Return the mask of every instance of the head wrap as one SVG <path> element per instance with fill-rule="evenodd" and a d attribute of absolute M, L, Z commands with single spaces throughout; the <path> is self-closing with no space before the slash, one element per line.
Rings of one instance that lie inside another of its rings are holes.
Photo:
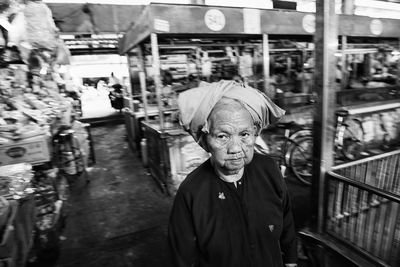
<path fill-rule="evenodd" d="M 178 102 L 180 113 L 180 119 L 184 129 L 190 133 L 197 142 L 203 134 L 209 131 L 208 127 L 207 120 L 213 108 L 221 98 L 229 98 L 239 101 L 251 115 L 255 124 L 261 129 L 278 120 L 284 115 L 285 111 L 280 108 L 269 99 L 265 94 L 254 88 L 232 81 L 223 80 L 215 83 L 201 83 L 199 87 L 188 90 L 179 94 Z"/>

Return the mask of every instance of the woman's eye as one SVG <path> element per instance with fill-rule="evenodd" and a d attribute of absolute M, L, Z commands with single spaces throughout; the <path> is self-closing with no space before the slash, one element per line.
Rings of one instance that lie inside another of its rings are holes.
<path fill-rule="evenodd" d="M 224 134 L 219 134 L 221 135 L 217 135 L 217 138 L 220 140 L 227 140 L 228 138 L 228 136 Z"/>
<path fill-rule="evenodd" d="M 249 137 L 250 135 L 250 133 L 248 132 L 243 132 L 242 134 L 241 132 L 241 137 Z"/>

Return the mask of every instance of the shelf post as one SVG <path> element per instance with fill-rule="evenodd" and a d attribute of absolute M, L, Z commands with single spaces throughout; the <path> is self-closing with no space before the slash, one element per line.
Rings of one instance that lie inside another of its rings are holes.
<path fill-rule="evenodd" d="M 270 86 L 270 64 L 269 47 L 268 34 L 263 34 L 263 66 L 264 86 L 264 91 L 269 98 L 273 99 L 275 95 L 274 88 Z"/>
<path fill-rule="evenodd" d="M 336 64 L 335 53 L 338 47 L 338 20 L 335 11 L 335 1 L 326 0 L 316 1 L 316 29 L 314 37 L 315 47 L 315 74 L 314 79 L 315 85 L 316 103 L 315 103 L 313 132 L 314 136 L 313 155 L 313 179 L 311 195 L 312 218 L 313 224 L 317 226 L 317 232 L 321 233 L 324 229 L 324 222 L 325 210 L 323 205 L 325 197 L 325 189 L 326 183 L 325 176 L 327 171 L 329 171 L 333 164 L 333 145 L 335 118 L 336 95 L 335 84 L 335 76 Z"/>
<path fill-rule="evenodd" d="M 164 129 L 164 117 L 162 103 L 161 99 L 162 87 L 161 79 L 160 74 L 160 68 L 161 68 L 159 55 L 157 34 L 155 33 L 151 33 L 151 41 L 152 61 L 152 65 L 154 72 L 154 80 L 156 89 L 157 105 L 158 103 L 159 115 L 160 127 L 163 132 Z"/>
<path fill-rule="evenodd" d="M 348 67 L 347 64 L 347 56 L 345 52 L 346 52 L 347 44 L 347 38 L 346 36 L 342 36 L 341 39 L 341 62 L 341 78 L 340 91 L 345 90 L 350 78 L 347 72 Z"/>
<path fill-rule="evenodd" d="M 145 121 L 148 122 L 148 111 L 147 94 L 146 96 L 147 91 L 146 84 L 145 65 L 143 52 L 143 48 L 139 45 L 137 50 L 138 56 L 138 63 L 139 77 L 139 81 L 140 83 L 142 100 L 144 113 L 145 117 Z"/>

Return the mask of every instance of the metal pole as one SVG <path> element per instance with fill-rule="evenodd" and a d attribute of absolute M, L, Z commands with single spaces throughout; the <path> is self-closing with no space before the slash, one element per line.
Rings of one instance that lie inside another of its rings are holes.
<path fill-rule="evenodd" d="M 161 97 L 162 86 L 160 74 L 160 61 L 159 56 L 158 43 L 157 34 L 155 33 L 151 33 L 151 39 L 152 61 L 152 65 L 154 73 L 154 80 L 156 88 L 156 94 L 159 112 L 160 127 L 163 132 L 164 129 L 164 117 L 162 104 Z"/>
<path fill-rule="evenodd" d="M 398 60 L 397 63 L 397 77 L 399 77 L 400 77 L 400 60 Z M 398 40 L 398 46 L 397 48 L 400 53 L 400 37 Z M 396 79 L 396 83 L 399 87 L 400 85 L 400 79 L 398 78 Z"/>
<path fill-rule="evenodd" d="M 326 184 L 325 177 L 326 172 L 330 169 L 333 164 L 333 145 L 335 118 L 334 112 L 336 104 L 336 93 L 334 89 L 335 83 L 335 58 L 334 54 L 337 50 L 338 46 L 338 39 L 337 35 L 338 29 L 337 16 L 335 13 L 335 1 L 325 0 L 316 1 L 316 31 L 314 36 L 315 48 L 315 88 L 316 98 L 314 118 L 313 171 L 312 196 L 312 218 L 317 227 L 317 232 L 322 233 L 324 225 L 324 210 L 325 188 Z"/>
<path fill-rule="evenodd" d="M 275 93 L 273 89 L 270 85 L 270 64 L 269 47 L 268 34 L 263 34 L 263 65 L 264 85 L 264 91 L 267 95 L 269 97 L 272 99 L 275 97 Z"/>
<path fill-rule="evenodd" d="M 355 6 L 354 4 L 354 0 L 342 0 L 342 12 L 343 14 L 354 15 L 354 10 Z"/>
<path fill-rule="evenodd" d="M 147 94 L 146 85 L 145 65 L 144 60 L 143 51 L 141 46 L 138 46 L 137 50 L 138 56 L 138 63 L 139 77 L 139 81 L 140 83 L 142 100 L 144 113 L 145 117 L 145 121 L 147 122 L 149 121 L 148 116 L 148 108 L 147 97 L 146 92 Z"/>
<path fill-rule="evenodd" d="M 345 51 L 347 48 L 347 36 L 342 36 L 342 50 L 341 48 L 342 56 L 341 60 L 342 66 L 342 77 L 340 86 L 340 90 L 342 90 L 346 89 L 346 87 L 349 81 L 350 77 L 347 71 L 348 68 L 347 63 Z M 354 0 L 342 0 L 342 13 L 345 14 L 350 15 L 354 15 L 354 8 L 355 10 Z"/>
<path fill-rule="evenodd" d="M 146 84 L 145 75 L 143 71 L 139 72 L 139 76 L 141 89 L 142 98 L 144 113 L 145 117 L 145 121 L 147 122 L 149 121 L 148 116 L 147 95 L 146 97 Z"/>
<path fill-rule="evenodd" d="M 341 57 L 341 71 L 342 75 L 340 87 L 340 90 L 344 90 L 348 82 L 347 79 L 348 78 L 347 71 L 347 63 L 346 56 L 345 52 L 347 47 L 347 38 L 346 36 L 342 36 L 342 40 Z"/>

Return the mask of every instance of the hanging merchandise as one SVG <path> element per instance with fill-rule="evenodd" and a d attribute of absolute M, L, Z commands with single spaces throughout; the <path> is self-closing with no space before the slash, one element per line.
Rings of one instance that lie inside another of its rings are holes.
<path fill-rule="evenodd" d="M 46 4 L 39 1 L 32 1 L 27 2 L 24 12 L 26 23 L 26 27 L 27 41 L 35 48 L 42 48 L 46 49 L 51 50 L 55 49 L 57 45 L 56 35 L 57 31 L 52 15 L 51 11 Z"/>
<path fill-rule="evenodd" d="M 373 116 L 364 116 L 362 119 L 362 126 L 364 130 L 364 141 L 367 143 L 369 143 L 373 141 L 375 136 L 374 125 L 374 121 L 372 117 Z"/>
<path fill-rule="evenodd" d="M 57 41 L 56 54 L 56 58 L 55 63 L 59 64 L 60 65 L 68 65 L 70 64 L 70 60 L 71 54 L 69 50 L 63 41 L 61 39 Z"/>
<path fill-rule="evenodd" d="M 10 24 L 10 26 L 8 32 L 8 46 L 15 46 L 13 45 L 19 46 L 20 43 L 28 41 L 27 40 L 27 24 L 24 13 L 21 11 L 14 15 L 14 18 Z"/>
<path fill-rule="evenodd" d="M 243 77 L 248 77 L 253 76 L 253 69 L 252 71 L 253 63 L 253 59 L 249 51 L 245 50 L 247 51 L 244 51 L 242 56 L 240 56 L 239 67 L 239 75 Z"/>
<path fill-rule="evenodd" d="M 210 78 L 212 70 L 212 63 L 208 55 L 208 52 L 204 51 L 203 50 L 203 55 L 201 59 L 201 64 L 202 76 L 208 79 Z"/>

